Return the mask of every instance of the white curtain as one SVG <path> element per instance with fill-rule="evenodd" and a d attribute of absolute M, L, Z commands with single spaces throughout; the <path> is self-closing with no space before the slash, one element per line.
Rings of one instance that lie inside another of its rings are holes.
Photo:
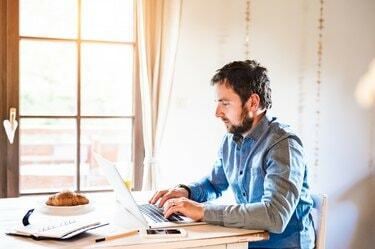
<path fill-rule="evenodd" d="M 137 0 L 137 33 L 139 61 L 140 83 L 142 110 L 143 133 L 145 149 L 145 153 L 142 190 L 146 190 L 155 189 L 157 185 L 158 159 L 158 153 L 162 140 L 164 127 L 167 117 L 173 79 L 175 59 L 179 35 L 182 0 Z"/>

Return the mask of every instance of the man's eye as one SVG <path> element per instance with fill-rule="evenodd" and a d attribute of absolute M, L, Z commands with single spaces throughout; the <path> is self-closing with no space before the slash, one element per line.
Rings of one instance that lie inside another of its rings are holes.
<path fill-rule="evenodd" d="M 226 107 L 230 106 L 230 101 L 218 100 L 215 101 L 219 103 L 218 104 L 224 107 Z"/>

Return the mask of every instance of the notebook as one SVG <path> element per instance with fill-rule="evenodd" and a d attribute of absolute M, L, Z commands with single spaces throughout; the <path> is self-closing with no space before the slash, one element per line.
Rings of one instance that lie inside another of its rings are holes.
<path fill-rule="evenodd" d="M 126 186 L 118 171 L 113 162 L 110 161 L 104 158 L 95 152 L 94 156 L 102 170 L 107 179 L 116 193 L 117 199 L 121 206 L 126 210 L 142 224 L 146 228 L 157 228 L 174 227 L 192 225 L 205 224 L 205 222 L 198 222 L 191 219 L 187 217 L 179 215 L 174 215 L 170 220 L 165 220 L 161 209 L 151 204 L 145 203 L 139 206 L 134 199 L 131 193 Z"/>
<path fill-rule="evenodd" d="M 62 240 L 71 238 L 86 231 L 94 229 L 109 224 L 98 221 L 75 219 L 65 219 L 52 223 L 39 223 L 31 224 L 24 226 L 19 226 L 11 229 L 6 232 L 6 234 L 11 235 L 23 236 L 27 237 L 31 237 L 38 240 L 41 239 L 62 239 Z"/>

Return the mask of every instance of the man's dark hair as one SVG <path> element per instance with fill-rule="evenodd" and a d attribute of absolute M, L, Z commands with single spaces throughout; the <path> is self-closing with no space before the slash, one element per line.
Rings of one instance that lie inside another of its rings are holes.
<path fill-rule="evenodd" d="M 245 104 L 249 97 L 253 94 L 259 95 L 260 99 L 260 104 L 261 108 L 271 109 L 272 104 L 271 95 L 271 91 L 269 79 L 267 75 L 267 69 L 263 67 L 257 62 L 253 60 L 247 60 L 245 61 L 236 61 L 232 62 L 217 70 L 216 73 L 211 80 L 211 85 L 220 84 L 224 84 L 232 88 L 240 97 L 243 105 Z"/>

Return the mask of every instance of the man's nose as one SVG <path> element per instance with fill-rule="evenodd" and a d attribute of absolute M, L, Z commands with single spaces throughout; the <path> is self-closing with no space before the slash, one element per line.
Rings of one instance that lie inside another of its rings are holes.
<path fill-rule="evenodd" d="M 220 109 L 220 105 L 217 105 L 215 113 L 215 116 L 219 118 L 222 117 L 223 117 L 223 113 L 221 107 Z"/>

